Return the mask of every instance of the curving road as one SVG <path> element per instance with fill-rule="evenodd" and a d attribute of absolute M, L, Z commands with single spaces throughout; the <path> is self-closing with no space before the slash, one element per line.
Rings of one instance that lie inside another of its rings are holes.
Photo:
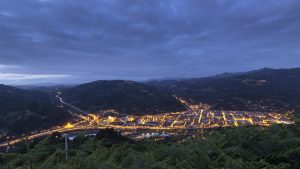
<path fill-rule="evenodd" d="M 148 126 L 138 125 L 130 126 L 126 126 L 125 123 L 123 125 L 111 124 L 99 124 L 95 125 L 91 123 L 82 123 L 80 122 L 74 125 L 67 125 L 63 127 L 55 128 L 50 129 L 46 131 L 41 131 L 38 133 L 23 137 L 14 139 L 13 140 L 9 140 L 9 144 L 6 142 L 0 143 L 0 148 L 4 148 L 9 145 L 14 145 L 22 142 L 27 139 L 28 140 L 32 140 L 41 137 L 45 136 L 50 135 L 55 132 L 62 132 L 60 133 L 68 132 L 84 130 L 92 130 L 109 128 L 113 128 L 117 130 L 123 130 L 121 129 L 128 130 L 144 129 L 153 130 L 186 130 L 191 129 L 196 130 L 201 129 L 218 127 L 223 126 L 219 124 L 215 126 L 216 125 L 211 125 L 207 127 L 199 125 L 193 126 L 193 128 L 190 128 L 189 125 L 174 126 L 175 123 L 180 119 L 181 115 L 182 114 L 178 114 L 178 116 L 173 118 L 175 119 L 174 120 L 171 125 L 166 127 L 162 127 L 162 125 L 158 126 Z M 78 114 L 74 114 L 80 117 L 79 113 L 90 116 L 88 115 L 90 114 L 78 108 L 77 107 L 63 101 L 58 92 L 56 96 L 59 100 L 61 104 L 67 106 L 71 109 L 75 110 Z M 200 123 L 203 118 L 203 113 L 202 109 L 199 113 L 199 117 L 197 122 L 195 122 L 196 118 L 194 116 L 191 124 L 197 123 L 200 124 Z M 234 121 L 234 126 L 238 126 L 237 120 L 241 120 L 248 121 L 250 120 L 244 117 L 239 119 L 237 118 L 232 114 L 231 113 L 232 118 Z M 225 115 L 223 111 L 221 117 L 225 122 L 225 123 L 224 127 L 228 127 L 227 122 L 228 120 Z M 278 118 L 274 117 L 275 123 L 293 124 L 291 123 L 293 122 L 286 123 L 289 121 L 279 121 Z M 264 119 L 262 119 L 262 124 L 260 125 L 265 125 Z M 252 117 L 250 123 L 253 124 L 252 121 Z M 209 120 L 209 125 L 210 123 L 210 118 Z M 208 113 L 212 114 L 212 112 Z"/>
<path fill-rule="evenodd" d="M 77 111 L 83 114 L 88 115 L 88 113 L 70 104 L 63 101 L 63 100 L 59 95 L 58 93 L 56 96 L 56 98 L 58 98 L 61 104 L 62 103 L 64 105 L 68 106 Z"/>
<path fill-rule="evenodd" d="M 68 132 L 86 130 L 93 130 L 109 128 L 120 129 L 128 129 L 132 130 L 139 129 L 160 130 L 166 130 L 185 129 L 189 129 L 186 127 L 166 127 L 148 126 L 129 126 L 111 125 L 105 125 L 101 126 L 76 126 L 72 128 L 60 128 L 47 131 L 45 131 L 28 136 L 25 136 L 17 139 L 11 140 L 9 142 L 0 143 L 0 148 L 3 148 L 9 145 L 14 145 L 23 142 L 27 139 L 28 140 L 32 140 L 41 137 L 45 136 L 50 135 L 56 132 L 64 133 Z"/>
<path fill-rule="evenodd" d="M 53 133 L 58 132 L 62 133 L 64 132 L 68 132 L 84 130 L 92 130 L 109 128 L 120 129 L 132 129 L 130 130 L 141 129 L 160 130 L 168 130 L 181 129 L 185 129 L 181 127 L 167 127 L 147 126 L 138 126 L 110 125 L 111 124 L 106 125 L 92 126 L 82 124 L 84 125 L 81 125 L 75 126 L 71 128 L 67 128 L 63 127 L 52 129 L 46 131 L 42 131 L 38 133 L 30 135 L 31 136 L 26 136 L 12 140 L 7 141 L 9 142 L 4 142 L 0 143 L 0 148 L 4 148 L 8 146 L 9 145 L 14 145 L 23 142 L 27 139 L 28 140 L 32 140 L 37 138 L 42 137 L 53 134 Z M 68 103 L 64 102 L 62 98 L 58 95 L 56 95 L 56 99 L 57 97 L 61 103 L 83 114 L 88 115 L 88 113 Z"/>

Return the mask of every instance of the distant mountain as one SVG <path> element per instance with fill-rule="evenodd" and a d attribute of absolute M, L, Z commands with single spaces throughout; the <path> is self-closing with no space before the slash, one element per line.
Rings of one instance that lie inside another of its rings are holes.
<path fill-rule="evenodd" d="M 84 110 L 95 112 L 102 110 L 110 109 L 114 109 L 120 112 L 140 115 L 147 114 L 167 112 L 174 111 L 180 111 L 186 109 L 183 105 L 171 95 L 160 91 L 152 87 L 147 86 L 143 84 L 131 81 L 113 80 L 115 81 L 97 81 L 90 83 L 84 84 L 65 90 L 62 95 L 66 102 L 73 104 Z"/>
<path fill-rule="evenodd" d="M 146 83 L 163 91 L 169 92 L 175 95 L 198 102 L 202 102 L 210 104 L 216 109 L 239 110 L 264 111 L 276 111 L 283 112 L 289 110 L 293 110 L 300 111 L 300 68 L 288 69 L 274 69 L 264 68 L 266 69 L 257 70 L 244 73 L 228 74 L 204 78 L 185 79 L 181 80 L 155 81 Z"/>
<path fill-rule="evenodd" d="M 24 133 L 35 130 L 44 128 L 64 122 L 68 118 L 68 114 L 64 113 L 62 109 L 56 107 L 50 98 L 48 94 L 43 92 L 35 91 L 24 90 L 9 86 L 4 85 L 0 85 L 0 131 L 2 136 L 8 134 L 19 134 Z"/>
<path fill-rule="evenodd" d="M 20 89 L 29 90 L 44 91 L 52 91 L 50 90 L 55 91 L 53 90 L 68 88 L 76 86 L 77 85 L 72 84 L 68 85 L 61 84 L 63 85 L 45 85 L 41 84 L 43 85 L 35 84 L 37 85 L 24 85 L 12 86 Z"/>

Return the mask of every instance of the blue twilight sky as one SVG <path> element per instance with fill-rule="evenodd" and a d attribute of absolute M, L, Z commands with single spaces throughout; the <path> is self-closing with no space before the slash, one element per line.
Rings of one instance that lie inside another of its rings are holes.
<path fill-rule="evenodd" d="M 0 0 L 0 83 L 11 84 L 46 83 L 78 83 L 102 79 L 120 79 L 143 80 L 155 78 L 165 78 L 198 77 L 207 76 L 225 72 L 237 72 L 258 69 L 265 67 L 278 68 L 300 67 L 300 0 L 294 0 L 139 0 Z"/>

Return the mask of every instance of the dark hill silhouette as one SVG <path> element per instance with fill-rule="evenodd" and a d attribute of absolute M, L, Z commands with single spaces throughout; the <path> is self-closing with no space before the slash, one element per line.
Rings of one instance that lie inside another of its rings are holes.
<path fill-rule="evenodd" d="M 174 81 L 156 81 L 148 82 L 147 84 L 158 88 L 161 90 L 169 92 L 178 96 L 193 100 L 197 102 L 202 102 L 210 104 L 217 109 L 240 110 L 263 111 L 275 111 L 284 112 L 288 110 L 293 110 L 300 111 L 300 68 L 288 69 L 274 69 L 264 68 L 266 69 L 257 70 L 244 73 L 229 74 L 218 76 L 203 78 L 186 79 Z"/>
<path fill-rule="evenodd" d="M 49 95 L 47 93 L 35 91 L 24 90 L 9 86 L 4 85 L 0 85 L 0 130 L 3 135 L 8 134 L 17 134 L 24 133 L 38 129 L 46 128 L 47 127 L 58 124 L 64 121 L 68 118 L 68 114 L 64 113 L 62 109 L 56 107 L 52 102 Z"/>
<path fill-rule="evenodd" d="M 143 84 L 131 81 L 113 80 L 115 81 L 97 81 L 90 83 L 84 84 L 65 90 L 62 95 L 65 101 L 75 105 L 84 110 L 89 111 L 96 112 L 101 110 L 110 109 L 114 109 L 122 113 L 135 114 L 139 115 L 156 113 L 160 113 L 174 111 L 181 111 L 185 109 L 183 105 L 171 95 L 160 91 L 152 87 L 147 86 Z"/>

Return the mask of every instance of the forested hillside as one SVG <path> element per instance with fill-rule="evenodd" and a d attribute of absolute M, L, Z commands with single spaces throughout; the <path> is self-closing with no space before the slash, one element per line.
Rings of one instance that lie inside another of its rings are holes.
<path fill-rule="evenodd" d="M 295 125 L 283 126 L 285 125 L 276 125 L 268 128 L 260 127 L 241 127 L 228 129 L 224 128 L 213 131 L 204 132 L 203 137 L 198 136 L 194 138 L 185 139 L 175 138 L 162 142 L 145 141 L 136 143 L 123 138 L 117 134 L 99 134 L 94 138 L 77 137 L 74 141 L 70 143 L 69 159 L 66 162 L 65 157 L 63 138 L 59 134 L 53 135 L 35 145 L 27 154 L 25 146 L 19 153 L 9 153 L 0 155 L 0 166 L 4 168 L 7 167 L 18 169 L 29 167 L 44 169 L 120 169 L 128 168 L 129 169 L 168 169 L 172 168 L 177 169 L 217 169 L 221 168 L 228 169 L 298 169 L 300 165 L 300 127 Z"/>
<path fill-rule="evenodd" d="M 260 111 L 268 111 L 285 112 L 289 110 L 296 110 L 296 112 L 300 112 L 300 68 L 293 69 L 264 69 L 242 73 L 230 74 L 224 74 L 216 76 L 204 78 L 185 79 L 181 80 L 157 81 L 151 81 L 146 84 L 153 86 L 159 89 L 173 94 L 186 99 L 190 99 L 197 102 L 207 103 L 213 106 L 214 109 L 239 110 Z"/>
<path fill-rule="evenodd" d="M 0 85 L 0 131 L 2 136 L 14 134 L 21 134 L 34 131 L 34 130 L 46 128 L 66 121 L 70 116 L 60 108 L 55 105 L 48 93 L 37 91 L 24 90 L 9 86 L 4 85 Z"/>
<path fill-rule="evenodd" d="M 114 109 L 122 113 L 142 115 L 145 114 L 154 114 L 173 111 L 180 111 L 185 110 L 185 107 L 177 100 L 171 95 L 140 83 L 132 81 L 127 81 L 119 80 L 109 81 L 101 80 L 93 82 L 84 84 L 71 88 L 64 91 L 62 96 L 66 102 L 73 104 L 79 107 L 84 110 L 92 112 L 96 112 L 102 110 L 110 109 Z"/>

